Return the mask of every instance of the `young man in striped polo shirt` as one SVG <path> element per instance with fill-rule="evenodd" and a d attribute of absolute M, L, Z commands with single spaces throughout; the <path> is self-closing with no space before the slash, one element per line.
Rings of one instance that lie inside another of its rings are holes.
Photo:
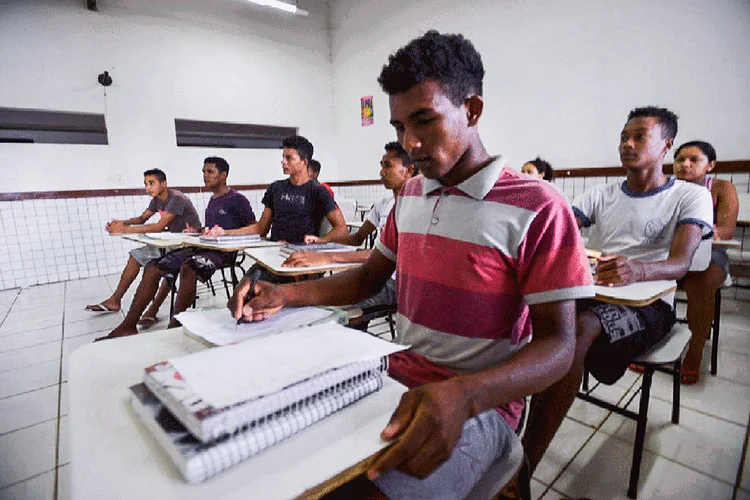
<path fill-rule="evenodd" d="M 404 186 L 376 247 L 363 267 L 318 281 L 279 286 L 259 282 L 254 291 L 259 295 L 242 308 L 251 283 L 244 279 L 229 305 L 236 318 L 262 320 L 285 306 L 308 304 L 352 304 L 377 293 L 395 269 L 398 273 L 398 342 L 412 346 L 410 350 L 391 356 L 389 375 L 410 387 L 381 435 L 385 440 L 399 438 L 368 471 L 367 478 L 349 484 L 355 494 L 407 498 L 464 498 L 490 466 L 500 466 L 507 455 L 522 410 L 522 397 L 541 391 L 561 378 L 570 368 L 575 349 L 575 299 L 593 296 L 591 274 L 573 214 L 555 189 L 505 167 L 506 158 L 489 156 L 478 134 L 478 124 L 483 111 L 482 86 L 484 71 L 481 58 L 470 42 L 459 35 L 446 35 L 431 31 L 396 52 L 382 71 L 378 82 L 389 96 L 391 122 L 400 141 L 422 173 Z"/>

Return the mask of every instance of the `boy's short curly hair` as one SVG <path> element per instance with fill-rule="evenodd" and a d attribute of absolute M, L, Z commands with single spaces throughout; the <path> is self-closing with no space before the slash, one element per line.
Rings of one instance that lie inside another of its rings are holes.
<path fill-rule="evenodd" d="M 627 120 L 629 121 L 634 118 L 643 117 L 650 117 L 657 118 L 662 128 L 662 138 L 669 139 L 673 139 L 676 137 L 678 130 L 678 116 L 668 109 L 655 106 L 645 106 L 647 107 L 634 108 L 628 115 Z"/>
<path fill-rule="evenodd" d="M 283 148 L 287 148 L 296 150 L 301 160 L 307 160 L 308 162 L 312 159 L 314 152 L 314 148 L 311 142 L 302 136 L 296 135 L 294 136 L 290 136 L 283 140 L 282 144 Z"/>
<path fill-rule="evenodd" d="M 389 57 L 388 64 L 384 66 L 378 79 L 379 84 L 387 94 L 392 95 L 406 92 L 415 86 L 429 79 L 437 81 L 442 87 L 453 104 L 458 106 L 470 95 L 482 95 L 482 81 L 485 73 L 481 57 L 471 42 L 459 34 L 443 34 L 431 29 L 421 37 L 414 39 Z"/>

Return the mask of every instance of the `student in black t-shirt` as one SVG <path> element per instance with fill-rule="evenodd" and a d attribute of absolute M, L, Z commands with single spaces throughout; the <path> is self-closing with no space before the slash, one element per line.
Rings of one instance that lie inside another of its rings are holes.
<path fill-rule="evenodd" d="M 309 177 L 308 166 L 313 154 L 313 145 L 303 136 L 293 136 L 284 140 L 283 145 L 282 166 L 284 174 L 289 175 L 287 179 L 276 181 L 269 186 L 262 200 L 265 207 L 259 221 L 239 229 L 229 230 L 218 227 L 209 231 L 212 235 L 235 234 L 259 234 L 264 237 L 270 233 L 269 239 L 276 241 L 284 241 L 294 244 L 304 243 L 305 235 L 318 235 L 323 218 L 327 218 L 333 228 L 325 235 L 332 240 L 346 236 L 347 228 L 343 215 L 330 194 L 319 182 Z"/>

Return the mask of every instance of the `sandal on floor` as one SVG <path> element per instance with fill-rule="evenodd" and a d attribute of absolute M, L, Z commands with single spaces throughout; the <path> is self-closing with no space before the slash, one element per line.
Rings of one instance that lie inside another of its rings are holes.
<path fill-rule="evenodd" d="M 147 329 L 154 325 L 158 320 L 157 317 L 146 316 L 142 316 L 138 322 L 137 323 L 138 325 L 144 329 Z"/>
<path fill-rule="evenodd" d="M 87 305 L 84 310 L 95 312 L 110 313 L 119 312 L 120 310 L 119 308 L 115 309 L 109 307 L 103 303 L 98 304 Z"/>
<path fill-rule="evenodd" d="M 631 364 L 627 367 L 632 371 L 638 373 L 644 373 L 645 371 L 645 367 L 641 365 L 635 364 Z"/>
<path fill-rule="evenodd" d="M 694 385 L 698 383 L 700 378 L 700 370 L 687 370 L 683 368 L 681 372 L 681 383 L 684 385 Z"/>

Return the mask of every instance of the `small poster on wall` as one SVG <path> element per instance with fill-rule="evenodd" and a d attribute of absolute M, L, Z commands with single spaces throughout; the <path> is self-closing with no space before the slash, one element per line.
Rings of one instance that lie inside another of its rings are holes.
<path fill-rule="evenodd" d="M 368 126 L 374 124 L 373 109 L 373 96 L 365 96 L 361 98 L 361 122 L 362 126 Z"/>

